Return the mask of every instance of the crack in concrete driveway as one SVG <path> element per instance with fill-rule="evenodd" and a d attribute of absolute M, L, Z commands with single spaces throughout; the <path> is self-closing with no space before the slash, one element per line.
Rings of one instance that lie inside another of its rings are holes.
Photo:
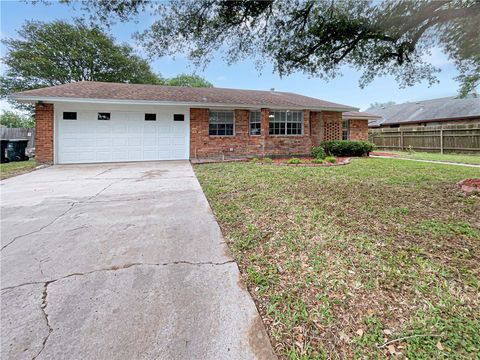
<path fill-rule="evenodd" d="M 2 182 L 2 215 L 1 288 L 2 306 L 1 357 L 20 359 L 66 358 L 71 359 L 131 359 L 135 358 L 154 359 L 265 359 L 276 358 L 250 295 L 239 285 L 240 279 L 237 265 L 230 256 L 218 226 L 189 163 L 182 161 L 102 165 L 54 166 Z"/>

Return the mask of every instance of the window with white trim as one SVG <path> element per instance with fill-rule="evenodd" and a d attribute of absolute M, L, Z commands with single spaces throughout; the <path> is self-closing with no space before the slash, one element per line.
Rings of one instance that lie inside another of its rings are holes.
<path fill-rule="evenodd" d="M 249 132 L 251 136 L 261 135 L 261 112 L 259 111 L 250 111 L 250 119 Z"/>
<path fill-rule="evenodd" d="M 209 136 L 234 136 L 234 111 L 209 111 Z"/>
<path fill-rule="evenodd" d="M 347 119 L 343 119 L 342 124 L 342 140 L 349 140 L 349 120 Z"/>
<path fill-rule="evenodd" d="M 274 110 L 270 111 L 269 120 L 269 135 L 303 135 L 303 111 L 278 110 Z"/>

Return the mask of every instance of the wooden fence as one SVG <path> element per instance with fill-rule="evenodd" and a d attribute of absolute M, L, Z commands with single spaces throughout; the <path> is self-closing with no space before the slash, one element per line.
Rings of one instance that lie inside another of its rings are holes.
<path fill-rule="evenodd" d="M 453 152 L 476 153 L 480 154 L 480 128 L 478 124 L 474 126 L 468 125 L 435 126 L 427 127 L 405 128 L 369 129 L 369 140 L 375 144 L 379 149 L 396 150 L 403 150 L 411 148 L 418 151 L 426 151 Z"/>
<path fill-rule="evenodd" d="M 28 143 L 27 148 L 29 149 L 35 147 L 35 128 L 14 128 L 0 127 L 0 139 L 28 139 Z"/>

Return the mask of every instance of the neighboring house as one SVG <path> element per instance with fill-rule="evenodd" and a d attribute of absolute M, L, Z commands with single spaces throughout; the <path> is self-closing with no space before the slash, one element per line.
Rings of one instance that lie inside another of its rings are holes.
<path fill-rule="evenodd" d="M 369 121 L 372 120 L 382 119 L 380 116 L 365 112 L 351 111 L 342 114 L 342 140 L 368 140 L 368 131 Z"/>
<path fill-rule="evenodd" d="M 160 160 L 218 157 L 292 155 L 309 154 L 312 146 L 317 145 L 323 140 L 342 139 L 342 112 L 355 111 L 356 108 L 286 92 L 207 88 L 174 87 L 166 86 L 92 82 L 79 82 L 12 94 L 16 101 L 36 103 L 36 125 L 37 129 L 36 150 L 37 161 L 43 163 L 82 163 Z M 366 125 L 350 130 L 351 138 L 367 138 L 367 120 L 363 119 Z"/>
<path fill-rule="evenodd" d="M 379 116 L 382 118 L 369 121 L 369 128 L 407 128 L 423 126 L 452 125 L 469 124 L 480 125 L 480 98 L 473 94 L 463 98 L 450 97 L 414 102 L 410 102 L 377 108 L 371 108 L 366 111 Z"/>

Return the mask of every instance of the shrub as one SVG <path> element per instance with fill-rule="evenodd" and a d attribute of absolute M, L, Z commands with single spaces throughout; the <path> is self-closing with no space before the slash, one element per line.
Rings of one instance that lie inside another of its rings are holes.
<path fill-rule="evenodd" d="M 273 160 L 271 158 L 265 157 L 266 158 L 262 158 L 261 161 L 263 163 L 273 163 Z"/>
<path fill-rule="evenodd" d="M 375 146 L 373 143 L 366 141 L 359 141 L 337 140 L 330 141 L 323 141 L 321 144 L 325 150 L 326 154 L 332 156 L 363 156 L 367 155 L 374 150 Z"/>
<path fill-rule="evenodd" d="M 302 161 L 298 158 L 292 158 L 288 160 L 287 163 L 290 164 L 300 164 L 301 162 Z"/>
<path fill-rule="evenodd" d="M 324 160 L 322 159 L 318 159 L 316 158 L 312 160 L 312 163 L 319 164 L 325 163 L 324 162 Z"/>
<path fill-rule="evenodd" d="M 314 146 L 316 147 L 312 147 L 311 152 L 312 156 L 316 159 L 318 159 L 323 160 L 326 156 L 326 154 L 324 148 L 321 146 Z"/>
<path fill-rule="evenodd" d="M 336 158 L 333 156 L 328 156 L 325 158 L 325 162 L 326 161 L 333 164 L 336 163 Z"/>
<path fill-rule="evenodd" d="M 259 159 L 256 157 L 252 158 L 251 158 L 250 162 L 255 163 L 255 164 L 259 162 Z"/>

